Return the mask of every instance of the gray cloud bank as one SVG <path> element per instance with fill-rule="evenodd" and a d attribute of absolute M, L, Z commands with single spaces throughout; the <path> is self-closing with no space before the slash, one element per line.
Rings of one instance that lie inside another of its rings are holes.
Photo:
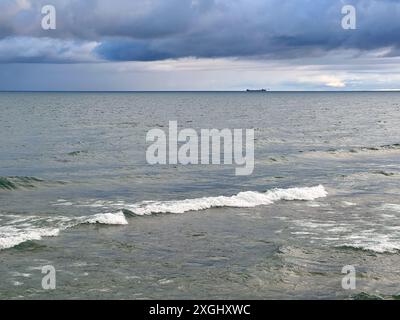
<path fill-rule="evenodd" d="M 120 0 L 69 0 L 1 0 L 0 5 L 0 63 L 66 63 L 108 61 L 151 61 L 189 57 L 202 58 L 290 59 L 302 57 L 317 57 L 336 50 L 351 49 L 360 52 L 382 49 L 381 57 L 398 57 L 400 52 L 400 1 L 388 0 L 357 0 L 351 1 L 327 0 L 184 0 L 152 0 L 142 1 Z M 41 7 L 51 3 L 57 8 L 57 30 L 41 30 Z M 357 30 L 343 30 L 341 26 L 341 7 L 346 4 L 354 5 L 357 10 Z"/>

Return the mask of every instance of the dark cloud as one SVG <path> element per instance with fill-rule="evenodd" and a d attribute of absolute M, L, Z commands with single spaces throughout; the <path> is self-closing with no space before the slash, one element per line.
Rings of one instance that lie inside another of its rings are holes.
<path fill-rule="evenodd" d="M 400 48 L 400 21 L 399 17 L 400 1 L 386 0 L 354 0 L 347 3 L 339 0 L 252 0 L 151 0 L 147 1 L 117 0 L 112 1 L 106 0 L 55 0 L 51 1 L 57 9 L 57 30 L 45 31 L 40 28 L 40 8 L 50 1 L 44 0 L 2 0 L 0 7 L 0 35 L 1 61 L 11 61 L 40 62 L 46 61 L 46 52 L 41 49 L 40 39 L 52 39 L 58 48 L 64 46 L 59 43 L 65 41 L 64 50 L 76 52 L 76 43 L 97 43 L 91 52 L 94 58 L 116 61 L 146 61 L 192 57 L 203 58 L 230 57 L 289 58 L 303 56 L 322 55 L 328 51 L 342 49 L 353 49 L 365 51 L 386 47 L 392 48 L 388 55 L 397 56 Z M 344 4 L 354 5 L 357 10 L 357 30 L 343 30 L 341 26 L 341 9 Z M 40 54 L 25 55 L 17 53 L 11 41 L 3 41 L 10 38 L 35 39 L 30 45 L 39 47 L 31 50 Z M 81 54 L 66 54 L 65 58 L 55 59 L 54 50 L 49 53 L 49 62 L 63 62 L 80 61 Z M 5 45 L 9 46 L 9 58 Z M 85 53 L 83 62 L 88 59 Z"/>

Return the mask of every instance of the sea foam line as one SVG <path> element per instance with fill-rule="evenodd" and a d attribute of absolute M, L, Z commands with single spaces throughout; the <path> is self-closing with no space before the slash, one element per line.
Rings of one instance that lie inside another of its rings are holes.
<path fill-rule="evenodd" d="M 40 217 L 32 216 L 26 217 L 22 216 L 0 227 L 0 250 L 14 247 L 26 241 L 40 240 L 44 237 L 53 237 L 58 236 L 61 231 L 83 224 L 127 225 L 128 223 L 123 210 L 126 210 L 136 215 L 149 215 L 155 213 L 183 213 L 189 211 L 197 211 L 219 207 L 227 207 L 248 208 L 263 205 L 268 205 L 280 200 L 299 200 L 310 201 L 327 196 L 327 192 L 323 186 L 319 185 L 314 187 L 295 188 L 283 189 L 274 189 L 263 193 L 251 191 L 241 192 L 236 195 L 228 196 L 207 197 L 181 200 L 171 201 L 146 201 L 134 204 L 126 204 L 120 201 L 115 203 L 107 202 L 103 207 L 109 207 L 117 212 L 99 213 L 91 216 L 70 218 L 66 217 Z M 42 222 L 51 223 L 53 226 L 45 227 L 38 227 L 33 224 L 39 220 Z M 84 206 L 100 207 L 98 201 L 93 204 L 85 204 Z M 32 226 L 21 228 L 20 223 L 29 224 L 30 221 Z M 62 205 L 62 201 L 55 205 Z"/>
<path fill-rule="evenodd" d="M 189 211 L 198 211 L 212 208 L 223 207 L 249 208 L 264 205 L 268 205 L 280 200 L 301 200 L 310 201 L 327 196 L 327 192 L 323 185 L 312 187 L 295 188 L 283 189 L 276 189 L 270 190 L 264 193 L 251 191 L 241 192 L 236 195 L 230 196 L 207 197 L 172 201 L 146 201 L 136 204 L 116 204 L 114 208 L 124 209 L 129 211 L 136 215 L 148 215 L 158 213 L 183 213 Z"/>
<path fill-rule="evenodd" d="M 43 237 L 57 237 L 61 231 L 74 227 L 81 224 L 92 224 L 121 225 L 127 225 L 128 223 L 122 211 L 114 213 L 103 213 L 85 217 L 70 218 L 64 217 L 51 218 L 30 216 L 25 219 L 18 218 L 4 226 L 0 226 L 0 250 L 11 248 L 28 241 L 42 240 Z M 37 221 L 54 223 L 56 225 L 49 227 L 38 227 L 33 224 L 27 227 L 21 228 L 19 223 L 24 221 L 24 225 Z"/>

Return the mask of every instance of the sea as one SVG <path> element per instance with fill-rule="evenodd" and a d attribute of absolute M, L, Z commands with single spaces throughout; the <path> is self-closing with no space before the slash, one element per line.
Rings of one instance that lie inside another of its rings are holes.
<path fill-rule="evenodd" d="M 400 298 L 400 106 L 400 93 L 393 92 L 38 92 L 1 92 L 0 97 L 0 299 L 395 299 Z M 146 161 L 147 133 L 153 129 L 168 130 L 169 121 L 177 121 L 179 129 L 254 129 L 254 170 L 250 176 L 235 175 L 235 165 L 151 164 Z M 54 268 L 55 289 L 43 286 L 47 265 Z"/>

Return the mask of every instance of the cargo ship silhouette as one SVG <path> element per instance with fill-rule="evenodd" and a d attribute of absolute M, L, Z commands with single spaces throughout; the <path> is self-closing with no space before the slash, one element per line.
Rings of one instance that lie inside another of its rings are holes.
<path fill-rule="evenodd" d="M 267 92 L 267 90 L 263 88 L 264 89 L 246 89 L 246 92 Z"/>

